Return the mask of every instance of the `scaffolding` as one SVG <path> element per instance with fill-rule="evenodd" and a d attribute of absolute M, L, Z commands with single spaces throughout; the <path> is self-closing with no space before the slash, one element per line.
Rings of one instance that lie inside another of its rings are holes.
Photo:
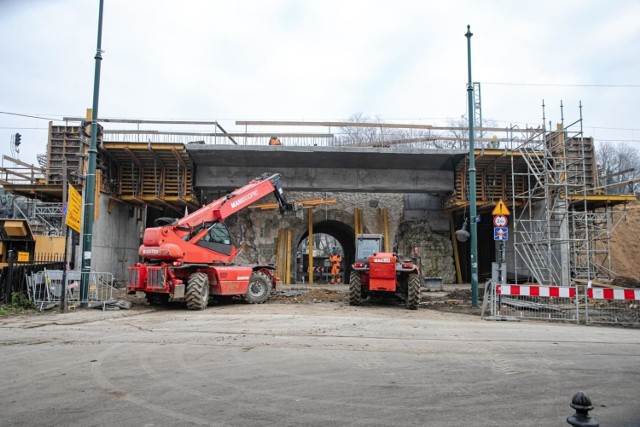
<path fill-rule="evenodd" d="M 611 209 L 617 204 L 635 200 L 634 195 L 622 196 L 605 195 L 599 187 L 594 143 L 593 139 L 583 136 L 582 109 L 580 104 L 579 119 L 571 123 L 565 123 L 564 108 L 561 103 L 561 120 L 554 129 L 546 126 L 545 107 L 543 103 L 543 125 L 539 133 L 529 133 L 524 140 L 516 127 L 511 134 L 512 159 L 517 152 L 527 165 L 526 170 L 516 170 L 516 162 L 512 160 L 513 183 L 520 174 L 528 184 L 522 192 L 513 191 L 513 206 L 522 206 L 514 211 L 514 269 L 516 281 L 531 280 L 542 284 L 565 285 L 572 283 L 589 283 L 595 280 L 612 280 L 616 274 L 611 270 L 610 253 L 611 234 L 626 212 Z"/>

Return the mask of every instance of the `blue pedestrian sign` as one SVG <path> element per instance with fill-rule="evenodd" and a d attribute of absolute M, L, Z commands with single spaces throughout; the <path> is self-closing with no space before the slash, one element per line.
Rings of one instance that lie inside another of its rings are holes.
<path fill-rule="evenodd" d="M 494 227 L 494 240 L 497 241 L 507 241 L 508 239 L 508 228 L 506 227 Z"/>

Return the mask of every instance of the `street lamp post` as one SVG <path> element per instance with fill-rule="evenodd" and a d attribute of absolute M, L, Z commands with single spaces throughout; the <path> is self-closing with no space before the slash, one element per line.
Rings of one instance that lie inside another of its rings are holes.
<path fill-rule="evenodd" d="M 88 289 L 89 275 L 91 268 L 92 232 L 94 222 L 95 202 L 95 188 L 96 184 L 95 180 L 96 168 L 97 147 L 99 90 L 102 53 L 101 45 L 102 35 L 103 0 L 100 0 L 99 5 L 98 35 L 97 38 L 97 48 L 95 58 L 95 66 L 93 100 L 91 122 L 91 130 L 90 145 L 88 151 L 88 170 L 85 179 L 85 195 L 84 216 L 82 232 L 82 268 L 80 294 L 81 306 L 88 306 Z"/>
<path fill-rule="evenodd" d="M 470 231 L 471 237 L 470 241 L 471 251 L 471 279 L 472 307 L 478 307 L 478 273 L 477 230 L 476 216 L 477 214 L 476 197 L 476 174 L 474 144 L 474 125 L 473 102 L 474 98 L 473 89 L 473 84 L 471 70 L 471 39 L 472 35 L 469 24 L 465 36 L 467 39 L 468 63 L 468 82 L 467 86 L 468 102 L 469 132 L 469 192 L 470 214 Z"/>

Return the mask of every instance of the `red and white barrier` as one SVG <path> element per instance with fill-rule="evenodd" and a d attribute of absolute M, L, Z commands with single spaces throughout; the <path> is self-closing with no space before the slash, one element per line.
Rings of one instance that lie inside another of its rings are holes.
<path fill-rule="evenodd" d="M 582 286 L 518 285 L 514 284 L 502 285 L 493 283 L 484 302 L 491 302 L 491 316 L 511 318 L 560 321 L 583 322 L 587 324 L 631 324 L 640 326 L 638 311 L 640 307 L 640 289 L 614 289 Z M 598 303 L 595 301 L 607 301 Z"/>
<path fill-rule="evenodd" d="M 496 293 L 499 295 L 520 296 L 535 296 L 546 297 L 569 298 L 575 297 L 575 288 L 571 287 L 545 286 L 533 286 L 511 285 L 497 285 Z"/>
<path fill-rule="evenodd" d="M 518 296 L 533 296 L 548 297 L 571 298 L 575 297 L 576 288 L 570 287 L 546 286 L 503 285 L 497 285 L 496 293 L 499 295 Z M 597 288 L 587 288 L 587 294 L 589 299 L 604 300 L 640 300 L 640 289 L 619 289 Z"/>
<path fill-rule="evenodd" d="M 619 289 L 597 288 L 589 288 L 587 291 L 588 298 L 598 300 L 640 300 L 640 289 Z"/>

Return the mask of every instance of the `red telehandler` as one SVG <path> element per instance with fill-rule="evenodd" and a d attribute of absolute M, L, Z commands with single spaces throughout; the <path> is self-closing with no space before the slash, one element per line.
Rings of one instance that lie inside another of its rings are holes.
<path fill-rule="evenodd" d="M 281 213 L 287 210 L 293 210 L 293 204 L 288 203 L 279 183 L 280 175 L 267 173 L 253 180 L 248 184 L 178 220 L 174 218 L 158 218 L 154 226 L 145 230 L 139 254 L 146 261 L 130 267 L 127 288 L 128 293 L 144 292 L 148 301 L 155 305 L 172 301 L 185 301 L 189 310 L 202 310 L 207 307 L 210 295 L 223 296 L 243 296 L 248 303 L 261 303 L 267 300 L 277 280 L 273 265 L 238 265 L 233 263 L 237 249 L 232 243 L 229 231 L 223 223 L 230 216 L 272 193 L 277 199 Z"/>
<path fill-rule="evenodd" d="M 421 281 L 418 268 L 410 259 L 403 259 L 395 253 L 384 252 L 383 236 L 379 234 L 358 234 L 356 238 L 356 247 L 355 262 L 352 266 L 352 271 L 350 275 L 350 292 L 349 301 L 350 305 L 361 305 L 364 300 L 369 297 L 391 298 L 403 301 L 408 309 L 418 309 L 421 298 Z"/>

